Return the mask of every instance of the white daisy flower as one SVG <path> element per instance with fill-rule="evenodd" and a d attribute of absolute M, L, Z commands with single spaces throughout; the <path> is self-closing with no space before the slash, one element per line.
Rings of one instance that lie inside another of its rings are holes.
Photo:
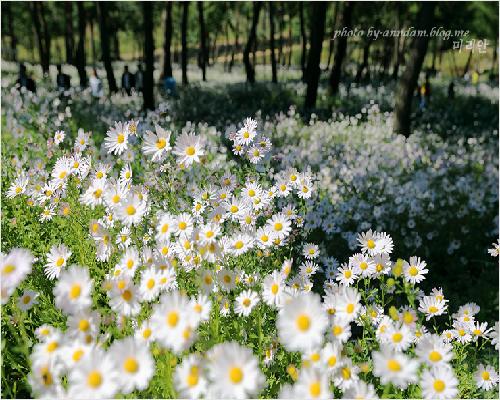
<path fill-rule="evenodd" d="M 213 397 L 220 398 L 232 398 L 237 399 L 252 398 L 256 398 L 263 387 L 265 382 L 265 377 L 259 369 L 257 358 L 253 355 L 251 350 L 244 347 L 235 342 L 229 342 L 215 345 L 207 355 L 209 361 L 208 372 L 210 384 L 209 385 L 209 391 Z"/>
<path fill-rule="evenodd" d="M 47 255 L 47 262 L 45 266 L 45 273 L 49 280 L 53 280 L 59 277 L 62 270 L 67 264 L 69 258 L 71 257 L 72 253 L 64 244 L 59 245 L 53 245 Z"/>

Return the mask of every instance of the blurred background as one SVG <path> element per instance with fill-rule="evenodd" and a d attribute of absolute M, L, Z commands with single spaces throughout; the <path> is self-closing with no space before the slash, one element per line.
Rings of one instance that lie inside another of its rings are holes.
<path fill-rule="evenodd" d="M 134 74 L 141 62 L 148 72 L 152 70 L 154 82 L 161 86 L 170 75 L 181 85 L 203 81 L 217 83 L 310 81 L 305 106 L 309 108 L 317 106 L 317 86 L 325 86 L 335 95 L 342 83 L 358 84 L 397 80 L 406 64 L 411 63 L 414 77 L 423 71 L 433 75 L 438 74 L 450 79 L 471 78 L 475 71 L 479 80 L 495 80 L 498 76 L 498 2 L 439 2 L 427 4 L 414 2 L 183 2 L 2 2 L 2 57 L 4 70 L 17 72 L 17 67 L 6 62 L 26 62 L 36 76 L 50 73 L 55 80 L 56 64 L 63 64 L 65 73 L 77 76 L 71 83 L 86 86 L 94 68 L 106 70 L 102 81 L 113 92 L 119 87 L 125 63 Z M 427 37 L 414 37 L 420 30 L 426 30 Z M 372 33 L 379 31 L 378 38 Z"/>

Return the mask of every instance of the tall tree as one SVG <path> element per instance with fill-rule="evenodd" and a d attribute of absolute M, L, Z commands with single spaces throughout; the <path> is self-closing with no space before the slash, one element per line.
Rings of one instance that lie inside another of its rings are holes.
<path fill-rule="evenodd" d="M 333 39 L 336 27 L 337 27 L 338 10 L 340 3 L 336 2 L 334 4 L 334 8 L 332 22 L 330 34 L 328 59 L 326 69 L 329 70 L 332 56 L 333 54 L 335 42 Z"/>
<path fill-rule="evenodd" d="M 94 68 L 96 65 L 97 58 L 96 53 L 95 37 L 94 30 L 94 17 L 91 17 L 90 20 L 90 28 L 91 44 L 92 62 Z"/>
<path fill-rule="evenodd" d="M 355 78 L 355 82 L 358 83 L 360 82 L 363 76 L 363 74 L 366 68 L 368 68 L 369 55 L 369 51 L 372 43 L 372 39 L 370 38 L 364 38 L 363 53 L 363 60 L 358 66 L 357 72 Z"/>
<path fill-rule="evenodd" d="M 392 79 L 395 80 L 398 78 L 400 64 L 402 56 L 402 48 L 404 43 L 399 35 L 396 35 L 394 39 L 395 42 L 394 47 L 395 52 L 394 53 L 394 64 L 392 74 Z M 402 25 L 401 20 L 402 7 L 400 2 L 396 2 L 396 28 L 398 31 L 401 30 Z"/>
<path fill-rule="evenodd" d="M 144 56 L 145 62 L 144 85 L 143 90 L 144 110 L 154 110 L 154 81 L 153 77 L 154 67 L 154 50 L 153 27 L 153 8 L 151 3 L 142 2 L 143 14 L 144 45 L 145 52 Z"/>
<path fill-rule="evenodd" d="M 236 6 L 236 10 L 234 30 L 235 40 L 231 50 L 231 60 L 228 67 L 228 70 L 230 73 L 234 64 L 234 60 L 235 52 L 239 50 L 240 46 L 239 45 L 239 19 L 240 21 L 239 14 L 239 8 L 240 7 Z M 237 4 L 239 3 L 234 3 Z"/>
<path fill-rule="evenodd" d="M 166 3 L 165 32 L 164 41 L 164 50 L 163 73 L 163 77 L 172 77 L 171 49 L 172 33 L 172 2 L 168 1 Z"/>
<path fill-rule="evenodd" d="M 304 15 L 304 6 L 303 1 L 299 2 L 299 17 L 300 21 L 301 43 L 302 46 L 301 59 L 302 81 L 306 81 L 306 61 L 307 43 L 307 39 L 305 26 Z"/>
<path fill-rule="evenodd" d="M 394 119 L 393 128 L 395 132 L 408 136 L 411 132 L 410 122 L 411 110 L 413 95 L 418 79 L 428 46 L 429 36 L 416 36 L 413 41 L 408 56 L 405 70 L 398 83 L 396 91 L 396 100 L 394 112 Z M 422 2 L 415 28 L 417 32 L 423 30 L 428 31 L 431 29 L 434 19 L 434 11 L 437 4 L 433 2 Z"/>
<path fill-rule="evenodd" d="M 186 1 L 182 3 L 182 13 L 181 36 L 181 41 L 182 45 L 181 56 L 182 78 L 182 85 L 188 85 L 187 66 L 187 56 L 188 58 L 187 51 L 188 51 L 187 46 L 187 27 L 188 19 L 189 3 L 190 2 Z"/>
<path fill-rule="evenodd" d="M 65 42 L 66 62 L 69 64 L 74 64 L 73 56 L 74 48 L 73 20 L 73 2 L 69 1 L 65 1 L 64 4 L 65 28 L 64 36 L 65 38 Z"/>
<path fill-rule="evenodd" d="M 17 61 L 17 37 L 14 30 L 13 25 L 13 17 L 11 9 L 11 2 L 5 2 L 4 4 L 8 29 L 10 40 L 10 47 L 12 58 L 13 61 Z"/>
<path fill-rule="evenodd" d="M 50 62 L 50 34 L 46 22 L 44 10 L 44 5 L 42 2 L 34 1 L 31 4 L 32 20 L 33 20 L 38 43 L 39 55 L 43 73 L 46 74 L 49 72 Z"/>
<path fill-rule="evenodd" d="M 77 2 L 78 22 L 78 42 L 76 54 L 76 65 L 78 72 L 80 81 L 80 85 L 83 89 L 87 84 L 87 77 L 85 69 L 86 62 L 85 51 L 86 25 L 86 19 L 85 10 L 83 6 L 83 2 Z"/>
<path fill-rule="evenodd" d="M 202 80 L 206 82 L 206 63 L 208 58 L 206 42 L 205 22 L 203 10 L 203 2 L 199 1 L 197 3 L 199 23 L 200 27 L 200 44 L 199 61 L 199 65 L 202 71 Z"/>
<path fill-rule="evenodd" d="M 112 94 L 118 90 L 111 61 L 110 54 L 109 38 L 108 25 L 108 2 L 97 2 L 97 6 L 99 17 L 100 43 L 101 41 L 101 55 L 104 65 L 106 71 L 109 89 Z"/>
<path fill-rule="evenodd" d="M 312 2 L 311 5 L 312 10 L 311 21 L 311 38 L 310 49 L 308 55 L 306 77 L 307 75 L 307 89 L 305 103 L 305 108 L 308 109 L 315 107 L 316 102 L 318 85 L 320 76 L 320 61 L 325 28 L 325 24 L 327 4 L 326 2 Z"/>
<path fill-rule="evenodd" d="M 277 83 L 277 71 L 275 51 L 274 25 L 274 6 L 273 1 L 269 1 L 269 11 L 270 33 L 270 43 L 272 74 L 272 81 L 273 83 Z"/>
<path fill-rule="evenodd" d="M 243 54 L 243 60 L 245 67 L 247 78 L 247 82 L 251 83 L 255 83 L 255 70 L 250 61 L 250 51 L 255 48 L 256 40 L 256 31 L 259 19 L 260 12 L 262 7 L 262 2 L 253 2 L 253 14 L 252 23 L 250 31 L 246 45 Z"/>
<path fill-rule="evenodd" d="M 338 41 L 336 45 L 336 49 L 334 59 L 334 64 L 330 75 L 329 82 L 330 90 L 332 94 L 337 94 L 339 89 L 340 79 L 342 70 L 342 66 L 347 50 L 347 36 L 341 36 L 336 39 Z M 341 19 L 341 25 L 338 27 L 346 28 L 346 30 L 351 30 L 351 21 L 353 6 L 353 2 L 344 2 L 343 5 L 343 9 Z"/>

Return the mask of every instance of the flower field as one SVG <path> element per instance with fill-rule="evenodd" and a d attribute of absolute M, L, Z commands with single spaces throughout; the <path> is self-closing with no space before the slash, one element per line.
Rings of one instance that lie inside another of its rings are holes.
<path fill-rule="evenodd" d="M 498 398 L 498 103 L 498 92 L 485 85 L 482 97 L 459 86 L 455 108 L 445 115 L 447 100 L 437 83 L 433 107 L 420 118 L 410 138 L 392 133 L 391 86 L 353 88 L 345 104 L 331 104 L 319 93 L 322 113 L 303 116 L 291 105 L 304 88 L 295 82 L 281 85 L 273 97 L 266 97 L 267 87 L 221 89 L 196 86 L 181 93 L 179 100 L 164 98 L 155 112 L 141 113 L 140 97 L 113 95 L 108 101 L 92 99 L 89 91 L 70 91 L 62 95 L 41 86 L 37 94 L 12 88 L 9 81 L 2 88 L 2 398 L 286 398 L 309 399 L 346 398 Z M 232 112 L 229 98 L 255 96 L 240 110 Z"/>

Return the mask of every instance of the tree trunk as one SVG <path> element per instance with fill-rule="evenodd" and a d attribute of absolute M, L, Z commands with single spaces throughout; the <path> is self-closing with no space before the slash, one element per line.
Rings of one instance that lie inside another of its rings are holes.
<path fill-rule="evenodd" d="M 74 52 L 74 48 L 73 25 L 73 3 L 70 1 L 64 1 L 65 25 L 65 42 L 66 62 L 69 64 L 74 64 L 73 56 Z"/>
<path fill-rule="evenodd" d="M 145 55 L 144 53 L 145 64 L 144 83 L 143 90 L 144 110 L 154 110 L 155 105 L 154 98 L 154 80 L 153 76 L 154 68 L 154 50 L 153 27 L 153 18 L 151 5 L 146 2 L 142 2 L 143 10 L 143 19 L 144 43 Z"/>
<path fill-rule="evenodd" d="M 164 51 L 163 74 L 164 77 L 172 77 L 171 51 L 172 31 L 172 2 L 168 1 L 166 3 L 165 33 L 164 40 Z"/>
<path fill-rule="evenodd" d="M 324 36 L 326 12 L 327 6 L 327 2 L 312 2 L 311 5 L 312 9 L 311 28 L 311 44 L 307 64 L 307 89 L 305 103 L 305 108 L 310 109 L 314 108 L 316 103 L 318 85 L 320 76 L 320 61 L 322 49 L 322 44 Z"/>
<path fill-rule="evenodd" d="M 255 70 L 250 61 L 250 52 L 254 47 L 256 43 L 256 31 L 259 18 L 260 11 L 262 7 L 262 2 L 253 2 L 253 16 L 252 23 L 247 43 L 244 50 L 243 56 L 243 60 L 245 67 L 247 78 L 247 82 L 251 83 L 255 83 Z"/>
<path fill-rule="evenodd" d="M 76 65 L 78 72 L 80 81 L 80 85 L 82 88 L 87 86 L 87 77 L 85 69 L 86 62 L 85 53 L 86 24 L 86 20 L 85 11 L 83 6 L 83 2 L 77 2 L 78 20 L 78 44 L 76 54 Z"/>
<path fill-rule="evenodd" d="M 284 65 L 284 58 L 283 45 L 284 40 L 283 36 L 284 22 L 284 9 L 283 2 L 280 2 L 279 11 L 279 41 L 278 58 L 278 62 L 282 65 Z"/>
<path fill-rule="evenodd" d="M 32 1 L 31 6 L 32 18 L 34 25 L 38 43 L 39 54 L 40 62 L 42 69 L 43 73 L 46 74 L 49 72 L 50 62 L 50 42 L 49 35 L 45 28 L 46 28 L 45 19 L 43 13 L 43 3 L 36 1 Z"/>
<path fill-rule="evenodd" d="M 275 52 L 274 28 L 274 5 L 272 1 L 270 1 L 269 4 L 269 12 L 270 34 L 270 47 L 271 55 L 272 77 L 272 81 L 273 83 L 277 83 L 277 70 Z"/>
<path fill-rule="evenodd" d="M 337 41 L 335 54 L 334 59 L 334 64 L 331 72 L 329 81 L 330 89 L 331 93 L 335 95 L 338 93 L 343 62 L 347 51 L 347 36 L 341 36 L 336 39 Z M 341 26 L 347 30 L 351 30 L 351 21 L 353 6 L 353 2 L 347 2 L 343 4 L 343 9 L 341 19 L 342 19 Z"/>
<path fill-rule="evenodd" d="M 109 38 L 108 25 L 108 13 L 107 8 L 108 6 L 106 2 L 97 2 L 97 6 L 99 17 L 100 43 L 101 41 L 101 55 L 104 65 L 106 71 L 109 89 L 112 94 L 118 90 L 111 61 L 110 54 Z"/>
<path fill-rule="evenodd" d="M 489 80 L 494 80 L 495 74 L 495 67 L 497 66 L 498 50 L 498 42 L 497 38 L 495 38 L 494 43 L 493 52 L 492 63 L 489 75 Z"/>
<path fill-rule="evenodd" d="M 95 40 L 94 29 L 94 21 L 92 17 L 90 20 L 90 26 L 91 42 L 92 62 L 94 68 L 95 68 L 97 59 L 96 52 Z"/>
<path fill-rule="evenodd" d="M 464 69 L 462 73 L 462 78 L 467 74 L 469 70 L 472 57 L 473 51 L 470 51 L 465 65 Z"/>
<path fill-rule="evenodd" d="M 121 59 L 120 54 L 119 35 L 118 29 L 117 29 L 113 31 L 112 39 L 113 38 L 114 57 L 115 60 L 119 60 Z"/>
<path fill-rule="evenodd" d="M 6 2 L 4 3 L 7 22 L 8 29 L 10 40 L 10 44 L 11 56 L 13 61 L 17 61 L 17 37 L 15 34 L 13 26 L 13 18 L 11 8 L 11 4 L 10 2 Z"/>
<path fill-rule="evenodd" d="M 292 26 L 292 15 L 290 10 L 289 8 L 288 21 L 288 37 L 289 51 L 287 65 L 289 69 L 291 67 L 293 46 Z"/>
<path fill-rule="evenodd" d="M 304 19 L 304 7 L 303 1 L 299 2 L 299 16 L 300 22 L 301 42 L 302 46 L 301 59 L 302 81 L 306 82 L 306 61 L 307 43 L 307 39 L 305 26 Z"/>
<path fill-rule="evenodd" d="M 355 78 L 355 82 L 358 83 L 361 81 L 363 74 L 364 70 L 367 68 L 369 59 L 369 50 L 372 42 L 371 39 L 367 38 L 365 43 L 363 47 L 363 58 L 362 62 L 358 67 L 358 69 Z"/>
<path fill-rule="evenodd" d="M 411 122 L 411 110 L 413 95 L 418 79 L 419 74 L 424 60 L 428 45 L 429 37 L 417 37 L 414 38 L 408 57 L 405 70 L 398 83 L 396 94 L 396 102 L 394 112 L 394 121 L 393 130 L 397 133 L 402 134 L 408 137 L 411 132 L 410 124 Z M 429 31 L 434 19 L 434 10 L 437 3 L 431 2 L 423 2 L 420 9 L 415 29 L 418 31 L 423 30 Z"/>
<path fill-rule="evenodd" d="M 231 56 L 231 60 L 229 64 L 228 71 L 231 72 L 234 62 L 235 51 L 239 51 L 239 12 L 238 10 L 236 15 L 235 34 L 235 39 L 234 46 L 232 46 Z"/>
<path fill-rule="evenodd" d="M 328 70 L 330 69 L 331 59 L 334 51 L 335 43 L 333 39 L 335 30 L 337 25 L 338 10 L 339 4 L 340 3 L 335 2 L 334 5 L 333 17 L 329 43 L 329 49 L 328 60 L 326 69 Z"/>
<path fill-rule="evenodd" d="M 181 35 L 182 49 L 181 53 L 182 79 L 182 85 L 188 85 L 187 66 L 187 28 L 188 18 L 189 2 L 186 1 L 182 3 L 183 10 L 182 15 Z"/>
<path fill-rule="evenodd" d="M 199 1 L 197 3 L 199 21 L 200 29 L 200 48 L 199 61 L 200 67 L 202 71 L 202 80 L 206 82 L 206 68 L 207 52 L 206 39 L 205 24 L 203 10 L 203 2 Z"/>

